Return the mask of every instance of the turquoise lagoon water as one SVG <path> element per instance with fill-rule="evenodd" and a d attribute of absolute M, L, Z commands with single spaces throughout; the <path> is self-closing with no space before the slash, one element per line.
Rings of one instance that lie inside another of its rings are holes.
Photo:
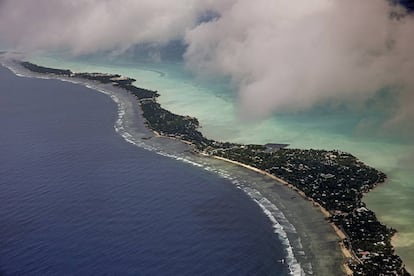
<path fill-rule="evenodd" d="M 379 126 L 384 115 L 382 109 L 375 106 L 351 111 L 343 108 L 339 111 L 320 108 L 304 113 L 274 115 L 266 119 L 256 120 L 246 120 L 238 115 L 237 94 L 228 82 L 224 80 L 207 81 L 198 78 L 186 71 L 182 63 L 125 61 L 127 60 L 100 57 L 85 59 L 66 58 L 61 56 L 38 56 L 30 59 L 36 63 L 53 67 L 68 68 L 74 71 L 117 73 L 135 78 L 137 86 L 160 91 L 159 101 L 164 107 L 178 114 L 184 114 L 197 117 L 202 125 L 202 132 L 208 137 L 219 140 L 247 143 L 265 143 L 269 142 L 288 143 L 291 147 L 310 148 L 338 149 L 352 153 L 368 164 L 384 171 L 389 177 L 388 182 L 368 194 L 365 199 L 368 206 L 376 212 L 380 220 L 399 231 L 395 243 L 397 252 L 404 260 L 409 270 L 414 272 L 414 202 L 410 199 L 414 198 L 414 169 L 414 143 L 396 133 L 389 134 Z"/>

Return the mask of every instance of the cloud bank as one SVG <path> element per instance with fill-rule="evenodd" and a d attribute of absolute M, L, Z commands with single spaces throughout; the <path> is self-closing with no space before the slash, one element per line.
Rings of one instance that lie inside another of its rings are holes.
<path fill-rule="evenodd" d="M 411 126 L 414 118 L 414 76 L 414 20 L 410 15 L 398 18 L 390 14 L 404 14 L 403 8 L 393 7 L 385 0 L 298 0 L 294 1 L 276 0 L 197 0 L 178 0 L 174 1 L 150 0 L 71 0 L 63 1 L 41 0 L 2 0 L 0 4 L 0 41 L 22 51 L 54 50 L 59 49 L 68 50 L 75 54 L 82 54 L 108 50 L 122 52 L 136 44 L 149 43 L 162 44 L 172 40 L 183 39 L 188 47 L 184 57 L 189 68 L 198 73 L 230 77 L 239 92 L 240 112 L 246 116 L 265 117 L 275 112 L 303 111 L 318 105 L 331 104 L 362 105 L 373 98 L 380 89 L 388 88 L 393 91 L 396 103 L 392 110 L 393 114 L 388 122 L 388 126 L 400 125 Z M 200 19 L 207 14 L 218 14 L 211 20 L 200 23 Z"/>
<path fill-rule="evenodd" d="M 189 46 L 186 57 L 192 69 L 199 71 L 215 72 L 230 76 L 239 88 L 241 104 L 244 112 L 265 116 L 274 111 L 304 110 L 316 105 L 329 102 L 333 104 L 368 100 L 378 91 L 385 87 L 392 87 L 398 89 L 404 101 L 412 101 L 414 58 L 414 22 L 412 18 L 397 20 L 390 17 L 390 7 L 387 2 L 375 0 L 353 1 L 332 1 L 326 0 L 304 1 L 264 1 L 238 1 L 230 9 L 223 12 L 219 20 L 198 26 L 186 33 L 186 39 Z M 409 106 L 401 105 L 400 119 L 413 115 Z"/>
<path fill-rule="evenodd" d="M 191 0 L 181 0 L 174 4 L 166 5 L 165 1 L 159 0 L 144 1 L 124 0 L 69 0 L 65 1 L 39 0 L 34 1 L 28 0 L 15 1 L 9 0 L 3 0 L 0 4 L 0 34 L 7 44 L 15 47 L 19 50 L 28 51 L 63 49 L 68 50 L 75 54 L 84 54 L 98 51 L 113 50 L 121 51 L 136 43 L 157 42 L 162 43 L 177 37 L 183 36 L 187 28 L 192 28 L 200 8 Z"/>

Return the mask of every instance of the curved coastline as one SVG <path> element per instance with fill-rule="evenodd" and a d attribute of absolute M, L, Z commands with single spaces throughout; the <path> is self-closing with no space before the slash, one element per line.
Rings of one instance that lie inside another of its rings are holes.
<path fill-rule="evenodd" d="M 266 191 L 261 194 L 254 188 L 260 188 L 254 186 L 244 187 L 244 180 L 248 177 L 252 183 L 263 182 L 262 176 L 255 175 L 245 175 L 245 169 L 229 168 L 224 161 L 212 162 L 214 159 L 190 152 L 190 143 L 171 137 L 164 137 L 151 130 L 145 125 L 141 110 L 134 97 L 120 88 L 113 87 L 112 85 L 103 85 L 95 81 L 81 79 L 60 77 L 49 75 L 34 73 L 24 68 L 18 63 L 8 60 L 0 59 L 0 63 L 19 76 L 24 77 L 31 77 L 47 79 L 58 79 L 64 81 L 82 85 L 110 96 L 118 104 L 118 118 L 114 126 L 115 130 L 128 142 L 161 155 L 196 166 L 211 172 L 232 182 L 236 187 L 241 189 L 263 209 L 263 203 L 271 202 L 264 197 L 273 194 L 266 194 Z M 313 242 L 312 247 L 318 246 L 318 250 L 325 250 L 323 266 L 313 266 L 313 261 L 309 263 L 305 256 L 300 255 L 301 261 L 299 266 L 297 262 L 293 260 L 290 267 L 291 275 L 337 275 L 341 273 L 331 258 L 332 256 L 331 250 L 337 245 L 335 240 L 332 246 L 332 237 L 324 243 L 327 230 L 328 229 L 324 229 L 314 235 L 318 236 Z M 312 229 L 310 223 L 298 231 L 295 230 L 294 226 L 290 224 L 282 226 L 288 229 L 289 240 L 294 242 L 294 251 L 295 256 L 304 250 L 308 255 L 307 246 L 303 249 L 300 239 L 306 239 L 313 234 L 302 236 L 308 229 Z M 271 219 L 286 219 L 279 209 L 276 209 L 276 215 L 272 209 L 272 214 L 264 213 Z M 288 220 L 293 218 L 297 221 L 301 221 L 301 216 L 295 215 L 302 213 L 293 211 Z M 318 219 L 318 212 L 311 210 L 311 217 L 314 221 Z M 138 131 L 131 130 L 130 128 L 134 128 L 138 125 Z M 309 206 L 305 206 L 305 210 L 300 210 L 306 212 Z M 292 194 L 286 196 L 288 201 Z M 292 248 L 289 243 L 286 249 Z M 280 204 L 274 208 L 281 208 Z M 297 240 L 297 233 L 301 237 Z M 322 222 L 317 226 L 323 226 Z M 324 241 L 320 244 L 319 239 Z M 123 118 L 125 116 L 129 117 L 127 119 Z M 170 151 L 171 147 L 175 150 Z M 288 264 L 288 258 L 285 263 Z M 329 263 L 328 267 L 324 266 Z M 323 236 L 322 239 L 318 235 Z"/>
<path fill-rule="evenodd" d="M 30 77 L 46 79 L 55 79 L 85 86 L 91 89 L 108 95 L 118 106 L 118 118 L 115 123 L 114 128 L 126 141 L 137 146 L 164 156 L 202 168 L 230 181 L 238 181 L 237 179 L 222 171 L 221 169 L 206 163 L 205 160 L 193 160 L 176 153 L 184 153 L 188 155 L 191 143 L 172 137 L 165 137 L 147 127 L 144 123 L 144 119 L 142 115 L 142 111 L 136 103 L 134 97 L 120 88 L 115 88 L 110 85 L 100 83 L 95 81 L 87 80 L 80 78 L 73 78 L 57 77 L 53 75 L 38 74 L 27 70 L 14 61 L 5 61 L 0 58 L 0 64 L 10 70 L 19 77 Z M 292 252 L 286 257 L 286 264 L 290 275 L 305 275 L 304 271 L 296 259 Z M 124 116 L 134 117 L 133 124 L 139 123 L 138 132 L 133 131 L 133 135 L 125 129 L 125 123 L 127 123 Z M 313 275 L 312 267 L 309 264 L 307 271 L 306 275 Z M 292 248 L 289 243 L 286 248 L 290 252 Z M 265 213 L 269 218 L 273 215 Z M 173 151 L 169 150 L 174 147 Z"/>
<path fill-rule="evenodd" d="M 281 184 L 285 185 L 297 193 L 303 198 L 311 202 L 313 206 L 317 207 L 322 214 L 327 218 L 331 217 L 332 213 L 330 212 L 313 199 L 305 194 L 302 190 L 289 183 L 285 180 L 278 177 L 268 172 L 241 162 L 222 157 L 223 156 L 208 155 L 208 158 L 214 158 L 222 161 L 231 163 L 245 168 L 270 178 Z M 338 237 L 340 241 L 340 245 L 341 251 L 343 255 L 346 259 L 352 258 L 354 260 L 358 258 L 353 251 L 348 249 L 344 244 L 343 240 L 346 239 L 347 235 L 331 221 L 330 224 Z M 173 135 L 167 135 L 164 133 L 160 134 L 152 128 L 152 129 L 156 135 L 160 135 L 162 137 L 166 137 L 169 139 L 174 139 L 185 143 L 188 145 L 195 145 L 187 139 L 182 139 L 182 137 L 178 137 Z M 343 269 L 346 274 L 350 275 L 352 272 L 348 266 L 344 263 Z M 196 150 L 197 154 L 201 151 Z M 98 88 L 92 87 L 94 89 Z"/>

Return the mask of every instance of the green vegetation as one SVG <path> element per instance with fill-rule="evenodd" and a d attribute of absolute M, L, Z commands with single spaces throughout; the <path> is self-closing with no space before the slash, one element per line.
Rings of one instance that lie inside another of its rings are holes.
<path fill-rule="evenodd" d="M 35 64 L 28 62 L 21 62 L 21 65 L 26 68 L 34 72 L 40 73 L 51 74 L 59 75 L 70 76 L 72 72 L 70 70 L 66 70 L 50 68 L 39 66 Z"/>

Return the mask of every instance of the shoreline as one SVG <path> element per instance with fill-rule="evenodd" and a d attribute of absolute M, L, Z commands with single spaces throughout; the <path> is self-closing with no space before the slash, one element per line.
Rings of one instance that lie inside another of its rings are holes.
<path fill-rule="evenodd" d="M 81 79 L 58 77 L 51 75 L 48 77 L 43 74 L 34 73 L 20 66 L 14 68 L 15 65 L 19 65 L 14 63 L 10 64 L 6 64 L 2 63 L 2 65 L 9 69 L 19 76 L 24 77 L 30 77 L 46 79 L 55 79 L 79 85 L 85 86 L 91 89 L 99 92 L 103 92 L 109 96 L 111 95 L 103 91 L 109 88 L 111 92 L 112 91 L 118 95 L 118 93 L 123 93 L 125 89 L 109 87 L 102 86 L 99 82 Z M 161 134 L 145 125 L 144 127 L 149 132 L 143 136 L 139 139 L 146 140 L 150 140 L 154 141 L 158 144 L 161 140 L 157 139 L 163 139 L 163 144 L 166 140 L 165 139 L 179 143 L 187 146 L 187 153 L 190 146 L 194 145 L 188 141 L 184 141 L 175 137 L 167 136 Z M 318 266 L 314 266 L 313 260 L 312 262 L 303 264 L 311 264 L 312 272 L 308 275 L 327 275 L 324 273 L 318 273 L 318 271 L 327 271 L 332 272 L 332 266 L 330 269 L 323 267 Z M 209 156 L 203 155 L 191 149 L 190 153 L 198 158 L 202 157 L 211 160 L 218 160 Z M 142 110 L 135 102 L 132 102 L 134 106 L 139 107 L 137 108 L 133 107 L 139 111 L 134 114 L 142 118 L 145 122 L 145 118 L 143 117 Z M 306 251 L 306 254 L 311 253 L 311 256 L 305 255 L 310 258 L 314 258 L 313 253 L 315 253 L 318 257 L 320 252 L 315 250 L 316 251 Z M 320 242 L 327 243 L 326 239 L 320 240 L 319 237 L 325 235 L 319 235 L 316 240 L 314 240 L 317 246 Z M 325 252 L 324 263 L 331 262 L 327 260 L 327 256 L 332 257 Z M 242 192 L 249 197 L 249 200 L 255 200 L 244 191 Z M 326 245 L 322 245 L 321 249 L 326 249 Z M 296 250 L 303 250 L 295 247 L 295 254 L 297 253 Z M 298 231 L 300 236 L 302 235 L 303 231 Z M 217 174 L 220 176 L 220 172 L 213 172 Z M 333 275 L 337 275 L 336 271 L 335 269 Z M 289 200 L 289 196 L 287 196 L 285 200 Z M 294 213 L 294 217 L 295 215 L 301 213 Z M 266 199 L 268 195 L 264 195 Z M 325 231 L 318 233 L 326 233 Z M 25 74 L 30 73 L 29 76 Z M 320 225 L 325 224 L 322 222 Z M 24 71 L 20 71 L 21 68 Z M 246 170 L 248 172 L 252 170 Z M 292 189 L 287 189 L 290 191 Z M 315 212 L 316 214 L 320 212 Z M 300 218 L 302 216 L 297 216 Z M 272 203 L 274 202 L 270 200 Z"/>
<path fill-rule="evenodd" d="M 290 189 L 298 194 L 304 199 L 311 202 L 314 206 L 318 208 L 325 218 L 329 218 L 331 215 L 329 211 L 328 211 L 318 203 L 311 198 L 307 197 L 304 192 L 294 186 L 286 181 L 276 176 L 264 171 L 259 169 L 237 161 L 232 160 L 218 156 L 209 156 L 209 157 L 231 163 L 242 167 L 270 178 L 281 184 L 286 186 Z M 353 258 L 351 251 L 347 249 L 343 243 L 343 241 L 346 237 L 345 233 L 341 230 L 334 224 L 330 221 L 329 224 L 333 229 L 335 233 L 339 239 L 339 245 L 341 252 L 345 259 Z M 353 272 L 348 265 L 344 262 L 342 267 L 345 274 L 349 276 L 353 274 Z"/>
<path fill-rule="evenodd" d="M 119 109 L 119 102 L 113 98 L 111 93 L 115 93 L 115 95 L 119 96 L 119 93 L 123 93 L 125 89 L 119 88 L 107 87 L 100 85 L 100 83 L 95 81 L 73 78 L 57 77 L 53 75 L 47 76 L 40 74 L 37 77 L 38 73 L 26 75 L 28 73 L 32 73 L 34 72 L 23 70 L 24 71 L 17 70 L 13 65 L 18 65 L 12 62 L 12 65 L 8 64 L 3 63 L 0 58 L 0 65 L 5 67 L 12 71 L 15 75 L 22 77 L 35 78 L 39 78 L 47 80 L 58 80 L 66 82 L 77 85 L 81 85 L 86 87 L 94 91 L 110 96 L 117 104 Z M 189 153 L 197 158 L 202 157 L 206 157 L 211 160 L 215 160 L 208 156 L 202 155 L 198 152 L 194 151 L 193 143 L 178 138 L 173 136 L 169 136 L 163 135 L 156 131 L 152 129 L 145 124 L 144 126 L 148 133 L 138 139 L 156 141 L 156 144 L 163 143 L 169 140 L 173 142 L 173 144 L 181 144 L 186 146 L 184 151 Z M 144 121 L 145 121 L 140 105 L 136 105 L 135 102 L 130 102 L 134 104 L 139 108 L 139 112 L 135 114 L 137 116 Z M 171 157 L 169 151 L 167 151 L 167 155 L 162 154 L 160 155 Z M 291 272 L 297 271 L 290 269 L 294 267 L 287 266 Z M 219 176 L 217 177 L 222 177 L 219 172 L 213 172 Z M 289 275 L 297 275 L 295 272 Z M 148 150 L 152 150 L 153 149 L 144 148 Z M 305 275 L 303 272 L 299 275 Z M 247 197 L 249 195 L 244 192 Z M 224 178 L 230 181 L 227 177 Z M 267 217 L 266 213 L 263 214 Z M 308 275 L 314 275 L 312 273 Z M 17 67 L 20 69 L 21 66 Z M 131 143 L 136 145 L 134 142 Z M 122 138 L 126 139 L 125 137 Z"/>
<path fill-rule="evenodd" d="M 155 134 L 156 137 L 164 137 L 170 139 L 179 141 L 189 145 L 193 145 L 193 152 L 209 157 L 231 163 L 245 168 L 265 176 L 267 176 L 276 181 L 286 186 L 293 191 L 297 193 L 304 199 L 311 202 L 314 206 L 318 208 L 325 218 L 329 218 L 333 215 L 326 208 L 322 207 L 320 203 L 316 202 L 312 197 L 306 196 L 305 192 L 301 190 L 297 187 L 282 179 L 270 173 L 244 163 L 225 158 L 219 156 L 215 156 L 210 154 L 202 154 L 197 148 L 196 150 L 197 145 L 187 139 L 173 135 L 169 135 L 165 133 L 156 131 L 153 128 L 144 114 L 142 114 L 144 118 L 147 122 L 146 127 Z M 338 238 L 340 239 L 339 246 L 342 253 L 345 258 L 351 258 L 354 260 L 360 260 L 355 256 L 355 252 L 351 251 L 345 246 L 344 241 L 348 236 L 332 221 L 327 222 L 330 224 Z M 349 275 L 352 271 L 350 267 L 345 263 L 343 269 L 345 273 Z M 142 110 L 142 101 L 139 101 L 139 104 Z M 375 188 L 378 183 L 376 183 L 371 189 Z M 145 113 L 145 110 L 142 111 Z M 56 78 L 55 76 L 52 77 Z"/>

